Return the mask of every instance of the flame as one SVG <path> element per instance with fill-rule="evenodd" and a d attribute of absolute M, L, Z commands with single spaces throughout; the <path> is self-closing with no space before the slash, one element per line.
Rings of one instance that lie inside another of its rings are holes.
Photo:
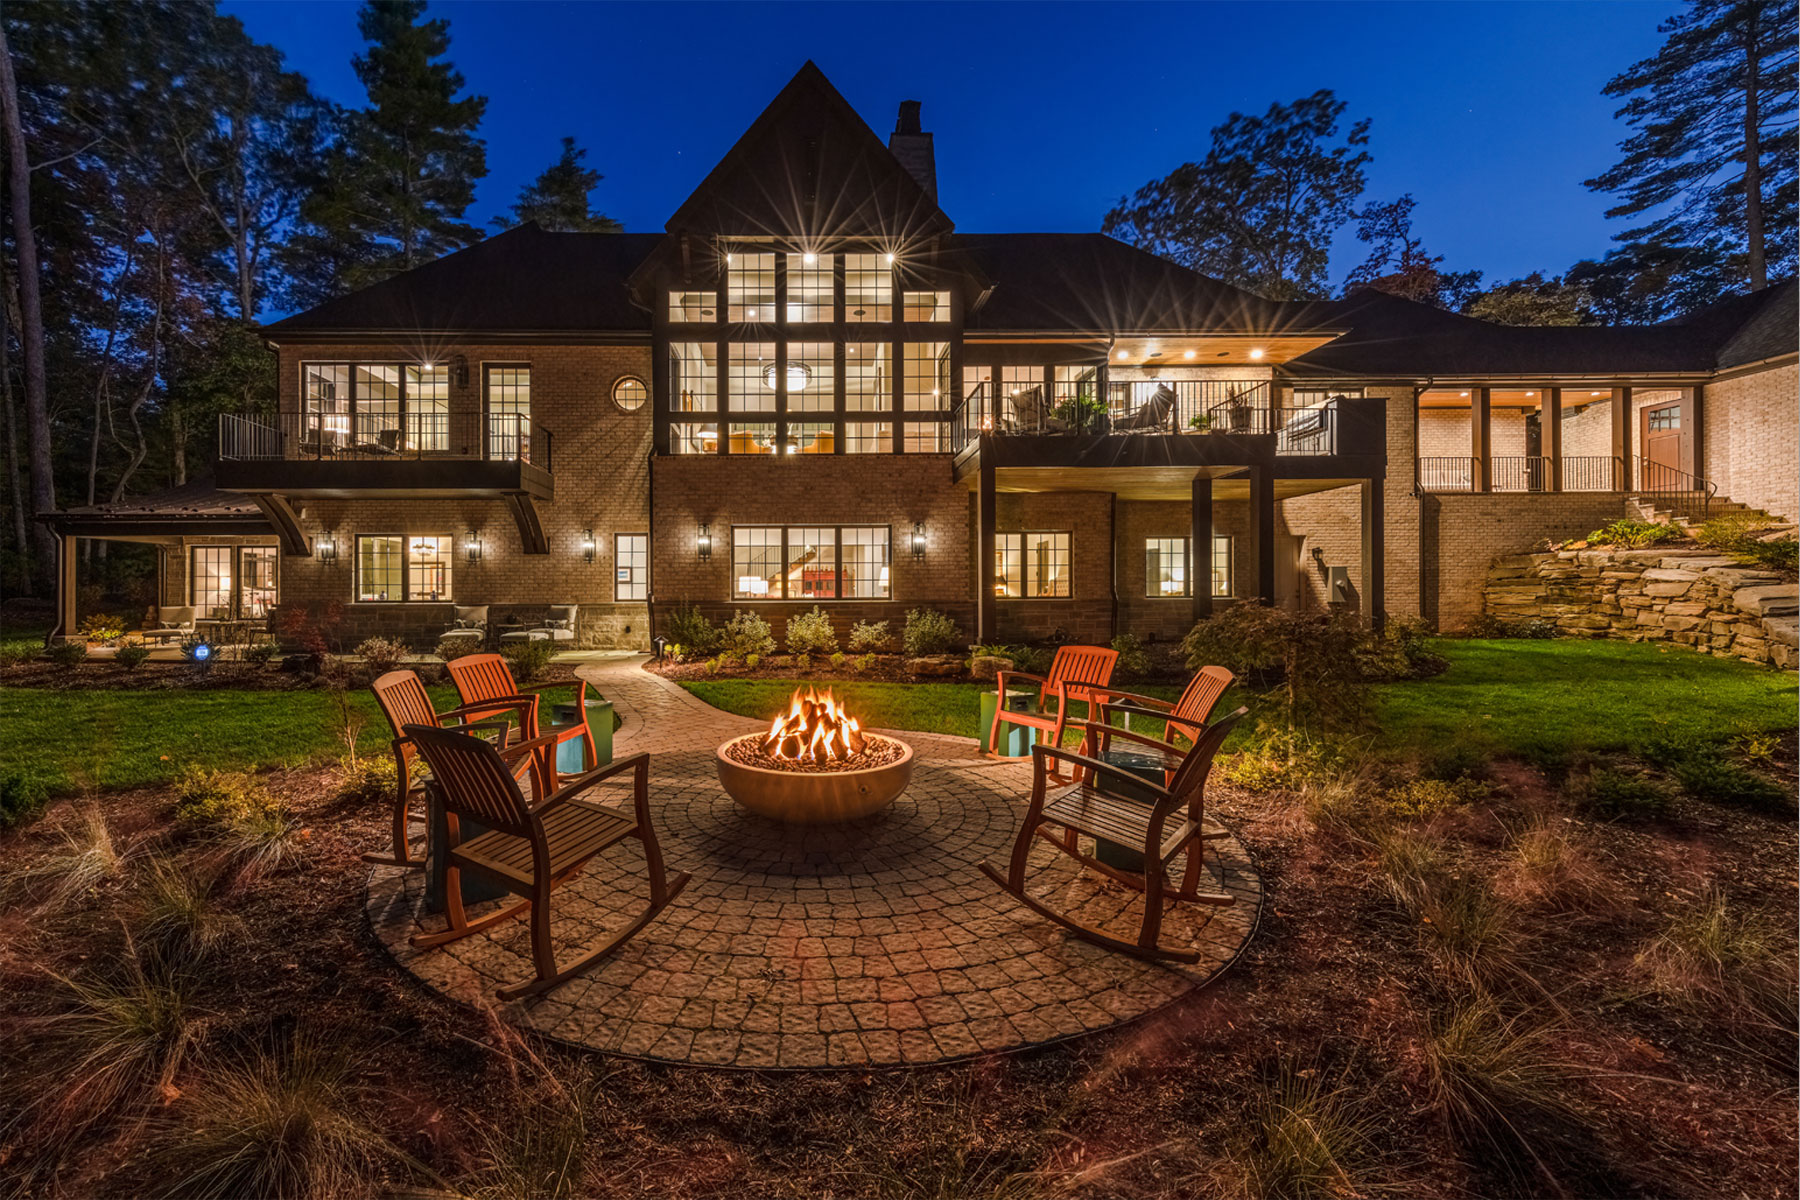
<path fill-rule="evenodd" d="M 860 725 L 833 697 L 830 688 L 821 693 L 810 686 L 793 692 L 787 711 L 774 719 L 764 742 L 764 752 L 774 759 L 816 762 L 844 762 L 862 753 L 867 743 Z"/>

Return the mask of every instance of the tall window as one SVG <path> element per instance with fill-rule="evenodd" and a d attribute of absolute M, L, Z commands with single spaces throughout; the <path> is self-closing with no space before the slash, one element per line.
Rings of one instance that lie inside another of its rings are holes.
<path fill-rule="evenodd" d="M 739 526 L 732 529 L 733 598 L 746 599 L 883 599 L 889 597 L 890 529 L 885 526 Z"/>
<path fill-rule="evenodd" d="M 670 345 L 671 408 L 676 412 L 716 412 L 718 406 L 717 343 L 675 342 Z"/>
<path fill-rule="evenodd" d="M 649 534 L 616 534 L 615 539 L 615 601 L 639 601 L 648 599 L 649 563 Z"/>
<path fill-rule="evenodd" d="M 240 616 L 256 618 L 265 617 L 277 602 L 278 594 L 277 574 L 278 552 L 274 546 L 242 547 L 240 552 L 239 587 Z"/>
<path fill-rule="evenodd" d="M 774 322 L 776 318 L 776 256 L 772 253 L 748 253 L 740 251 L 728 256 L 727 276 L 728 316 L 731 322 Z"/>
<path fill-rule="evenodd" d="M 828 342 L 789 342 L 787 348 L 787 412 L 830 412 L 834 409 L 835 375 L 833 359 L 835 344 Z"/>
<path fill-rule="evenodd" d="M 1191 539 L 1184 537 L 1146 539 L 1146 595 L 1153 597 L 1184 597 L 1193 595 L 1195 574 L 1191 557 Z M 1212 554 L 1207 565 L 1212 597 L 1229 597 L 1232 593 L 1232 538 L 1228 535 L 1215 535 L 1212 539 Z"/>
<path fill-rule="evenodd" d="M 892 320 L 892 258 L 885 254 L 846 254 L 845 259 L 846 320 L 850 322 L 888 322 Z"/>
<path fill-rule="evenodd" d="M 350 383 L 351 367 L 347 364 L 309 364 L 303 367 L 303 404 L 301 441 L 308 446 L 319 443 L 340 444 L 348 441 L 352 391 Z"/>
<path fill-rule="evenodd" d="M 383 445 L 397 449 L 401 410 L 401 369 L 398 365 L 382 364 L 357 364 L 351 368 L 355 393 L 355 441 L 365 445 Z"/>
<path fill-rule="evenodd" d="M 1018 598 L 1061 598 L 1070 596 L 1070 534 L 1066 532 L 1028 531 L 996 534 L 996 594 L 1003 597 Z"/>
<path fill-rule="evenodd" d="M 440 451 L 449 449 L 449 373 L 447 365 L 433 364 L 429 366 L 408 366 L 405 373 L 405 424 L 407 446 L 412 449 Z"/>
<path fill-rule="evenodd" d="M 777 399 L 775 374 L 776 348 L 774 344 L 749 342 L 730 344 L 727 372 L 728 403 L 733 412 L 775 412 Z"/>
<path fill-rule="evenodd" d="M 890 344 L 883 342 L 850 342 L 845 344 L 845 407 L 848 412 L 888 412 L 891 408 L 891 393 L 892 373 L 889 360 Z"/>
<path fill-rule="evenodd" d="M 203 546 L 192 548 L 191 557 L 190 602 L 199 617 L 213 619 L 229 619 L 232 615 L 232 563 L 235 551 L 232 547 Z"/>
<path fill-rule="evenodd" d="M 357 599 L 366 602 L 423 602 L 448 601 L 451 597 L 451 571 L 454 540 L 448 536 L 404 536 L 380 535 L 356 537 Z"/>
<path fill-rule="evenodd" d="M 786 320 L 791 323 L 826 323 L 834 320 L 834 254 L 790 253 L 787 257 L 787 291 Z"/>
<path fill-rule="evenodd" d="M 949 344 L 944 342 L 904 343 L 903 374 L 904 407 L 910 411 L 949 411 L 948 394 Z"/>
<path fill-rule="evenodd" d="M 530 368 L 526 366 L 487 366 L 486 372 L 487 456 L 492 459 L 531 459 L 530 430 L 531 396 Z"/>
<path fill-rule="evenodd" d="M 903 295 L 903 320 L 907 322 L 945 322 L 951 319 L 951 293 L 947 291 L 905 291 Z"/>

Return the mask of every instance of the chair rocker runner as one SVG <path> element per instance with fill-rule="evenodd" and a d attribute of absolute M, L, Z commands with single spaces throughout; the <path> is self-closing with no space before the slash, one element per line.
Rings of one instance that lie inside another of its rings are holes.
<path fill-rule="evenodd" d="M 464 706 L 441 713 L 435 712 L 428 694 L 414 670 L 406 669 L 387 672 L 375 680 L 371 688 L 394 735 L 390 746 L 395 758 L 397 783 L 392 820 L 393 847 L 391 854 L 363 854 L 362 862 L 422 869 L 426 860 L 413 854 L 407 834 L 410 805 L 415 798 L 423 799 L 424 784 L 415 780 L 414 761 L 418 753 L 415 741 L 403 731 L 409 725 L 440 727 L 450 726 L 485 727 L 499 731 L 504 743 L 507 727 L 503 719 L 506 708 L 496 705 Z M 524 729 L 524 703 L 507 706 L 514 711 Z M 472 721 L 480 713 L 491 718 L 486 722 Z M 520 765 L 520 773 L 530 769 L 529 762 Z"/>
<path fill-rule="evenodd" d="M 583 769 L 590 770 L 597 765 L 597 747 L 585 719 L 587 706 L 587 684 L 585 680 L 521 686 L 516 683 L 506 659 L 500 654 L 486 653 L 459 657 L 448 664 L 450 674 L 465 708 L 479 711 L 486 705 L 498 710 L 518 707 L 523 714 L 522 724 L 527 740 L 545 736 L 553 738 L 556 744 L 578 738 L 583 742 Z M 576 722 L 561 725 L 540 722 L 540 692 L 570 687 L 576 688 Z"/>
<path fill-rule="evenodd" d="M 445 893 L 448 929 L 412 937 L 415 948 L 436 947 L 481 931 L 529 911 L 535 978 L 497 990 L 502 1001 L 539 994 L 562 984 L 617 950 L 644 928 L 688 884 L 687 872 L 666 875 L 658 841 L 650 821 L 648 788 L 649 756 L 642 753 L 577 775 L 536 803 L 526 803 L 509 763 L 527 755 L 542 762 L 550 757 L 556 739 L 549 734 L 500 751 L 484 740 L 430 726 L 406 726 L 433 771 L 432 789 L 444 808 L 448 824 Z M 629 923 L 593 944 L 567 966 L 557 964 L 551 940 L 551 894 L 603 850 L 626 838 L 638 838 L 647 864 L 649 902 Z M 472 921 L 467 918 L 461 899 L 461 872 L 465 870 L 524 899 Z M 628 771 L 634 776 L 632 808 L 627 810 L 579 798 L 597 784 Z M 462 817 L 484 825 L 489 830 L 464 842 L 459 836 Z"/>
<path fill-rule="evenodd" d="M 1093 718 L 1097 706 L 1113 694 L 1109 686 L 1119 652 L 1104 647 L 1071 645 L 1058 648 L 1046 677 L 1006 669 L 996 673 L 997 702 L 987 744 L 993 747 L 999 747 L 1001 724 L 1024 725 L 1050 734 L 1049 744 L 1060 745 L 1068 718 L 1069 702 L 1078 700 L 1087 706 L 1086 717 Z M 1008 681 L 1018 679 L 1034 681 L 1040 685 L 1034 712 L 1007 711 L 1005 701 Z M 1053 700 L 1056 706 L 1053 712 L 1048 707 Z M 991 752 L 990 757 L 1005 757 Z"/>
<path fill-rule="evenodd" d="M 1113 738 L 1179 754 L 1174 745 L 1095 722 L 1084 722 L 1094 757 L 1042 744 L 1033 747 L 1035 785 L 1005 875 L 985 860 L 979 868 L 1025 906 L 1090 943 L 1143 958 L 1191 963 L 1199 960 L 1199 952 L 1162 946 L 1160 939 L 1165 904 L 1188 903 L 1230 906 L 1236 899 L 1227 893 L 1199 890 L 1204 842 L 1228 835 L 1223 827 L 1204 819 L 1204 786 L 1219 747 L 1247 710 L 1241 708 L 1204 729 L 1166 786 L 1158 786 L 1101 759 Z M 1089 868 L 1144 893 L 1143 918 L 1135 944 L 1083 924 L 1026 892 L 1025 875 L 1035 836 Z M 1145 866 L 1142 878 L 1106 865 L 1079 848 L 1081 834 L 1141 849 Z M 1132 797 L 1108 795 L 1096 786 L 1102 776 L 1126 782 L 1135 792 L 1153 797 L 1150 806 Z M 1061 782 L 1049 768 L 1053 758 L 1076 768 L 1074 782 Z M 1186 861 L 1179 886 L 1172 887 L 1166 870 L 1174 858 L 1185 853 Z"/>

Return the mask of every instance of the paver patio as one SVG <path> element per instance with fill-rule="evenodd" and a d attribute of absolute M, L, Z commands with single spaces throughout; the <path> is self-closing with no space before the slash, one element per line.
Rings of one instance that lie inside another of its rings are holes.
<path fill-rule="evenodd" d="M 1153 964 L 1082 943 L 1009 898 L 975 868 L 983 858 L 1002 862 L 1016 833 L 1031 778 L 1028 764 L 984 759 L 969 739 L 897 731 L 918 757 L 912 784 L 889 810 L 829 828 L 785 825 L 743 812 L 719 787 L 712 756 L 718 743 L 763 724 L 718 711 L 626 658 L 579 668 L 623 716 L 614 755 L 650 752 L 653 816 L 669 868 L 694 875 L 682 896 L 620 953 L 545 997 L 505 1007 L 507 1018 L 552 1038 L 611 1053 L 681 1063 L 762 1069 L 919 1065 L 1020 1048 L 1103 1030 L 1139 1018 L 1206 984 L 1233 961 L 1256 927 L 1262 901 L 1260 877 L 1236 837 L 1208 843 L 1212 883 L 1240 900 L 1231 907 L 1179 906 L 1164 925 L 1166 942 L 1194 944 L 1203 956 L 1194 966 Z M 443 918 L 422 914 L 423 874 L 379 866 L 372 873 L 367 914 L 395 961 L 428 986 L 467 1003 L 491 1003 L 495 987 L 532 973 L 525 919 L 441 948 L 417 952 L 406 941 L 420 927 L 441 928 Z M 641 900 L 641 859 L 628 844 L 609 852 L 556 894 L 558 957 L 620 924 Z M 1142 898 L 1042 846 L 1033 855 L 1033 892 L 1112 932 L 1134 936 Z"/>

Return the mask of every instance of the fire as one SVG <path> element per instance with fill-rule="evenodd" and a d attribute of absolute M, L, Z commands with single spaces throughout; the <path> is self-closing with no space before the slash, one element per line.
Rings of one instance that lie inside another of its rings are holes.
<path fill-rule="evenodd" d="M 774 719 L 764 742 L 764 751 L 774 759 L 814 762 L 844 762 L 862 753 L 866 744 L 859 722 L 847 713 L 827 689 L 821 694 L 811 686 L 794 691 L 788 711 Z"/>

